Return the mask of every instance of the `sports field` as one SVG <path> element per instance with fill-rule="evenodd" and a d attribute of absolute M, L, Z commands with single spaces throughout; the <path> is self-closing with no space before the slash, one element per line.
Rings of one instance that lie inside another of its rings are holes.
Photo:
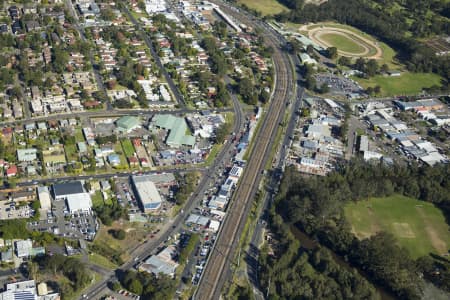
<path fill-rule="evenodd" d="M 412 95 L 417 95 L 423 90 L 421 89 L 430 87 L 434 85 L 441 86 L 441 78 L 439 75 L 432 73 L 415 73 L 405 72 L 397 77 L 393 77 L 378 75 L 368 79 L 354 78 L 364 88 L 370 87 L 374 87 L 378 84 L 381 88 L 381 96 L 389 96 Z"/>
<path fill-rule="evenodd" d="M 339 50 L 350 53 L 361 53 L 365 50 L 361 45 L 354 41 L 346 35 L 344 35 L 333 33 L 326 33 L 321 36 L 322 40 L 326 42 L 328 44 L 335 46 Z"/>
<path fill-rule="evenodd" d="M 447 252 L 450 246 L 450 236 L 449 227 L 446 223 L 442 211 L 435 207 L 433 204 L 399 195 L 382 198 L 372 198 L 367 201 L 362 201 L 350 204 L 345 207 L 345 214 L 352 226 L 352 230 L 358 238 L 366 238 L 380 231 L 385 231 L 394 235 L 398 240 L 400 245 L 408 249 L 412 257 L 416 258 L 430 253 L 443 254 Z"/>
<path fill-rule="evenodd" d="M 337 48 L 339 55 L 349 57 L 355 59 L 359 57 L 370 58 L 376 59 L 380 65 L 387 64 L 390 69 L 401 69 L 400 65 L 394 60 L 395 51 L 387 45 L 368 34 L 358 29 L 351 26 L 332 22 L 323 22 L 319 23 L 305 25 L 290 23 L 286 25 L 292 29 L 296 29 L 302 34 L 308 37 L 319 45 L 326 48 L 333 46 Z"/>
<path fill-rule="evenodd" d="M 280 13 L 284 11 L 288 11 L 289 9 L 275 0 L 238 0 L 239 5 L 240 4 L 244 4 L 248 7 L 255 10 L 261 12 L 262 16 L 270 15 L 274 15 Z"/>

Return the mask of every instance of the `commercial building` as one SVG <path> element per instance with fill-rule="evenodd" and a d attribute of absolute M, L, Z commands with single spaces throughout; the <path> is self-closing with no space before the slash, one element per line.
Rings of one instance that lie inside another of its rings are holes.
<path fill-rule="evenodd" d="M 152 181 L 150 176 L 146 175 L 140 176 L 132 176 L 132 181 L 134 190 L 144 212 L 154 211 L 160 208 L 162 203 L 162 199 L 156 186 L 154 182 Z"/>
<path fill-rule="evenodd" d="M 33 249 L 32 241 L 28 239 L 29 240 L 24 240 L 16 241 L 15 244 L 15 250 L 17 257 L 21 258 L 30 256 L 31 252 L 32 247 Z"/>
<path fill-rule="evenodd" d="M 50 210 L 51 208 L 51 200 L 50 193 L 47 186 L 40 186 L 38 187 L 37 188 L 37 193 L 40 204 L 42 210 Z"/>
<path fill-rule="evenodd" d="M 125 116 L 120 118 L 116 121 L 116 125 L 119 132 L 124 133 L 128 133 L 142 126 L 141 125 L 139 118 L 131 116 Z"/>
<path fill-rule="evenodd" d="M 174 277 L 176 269 L 179 264 L 172 259 L 176 254 L 176 250 L 174 246 L 169 246 L 166 248 L 157 255 L 153 255 L 149 258 L 142 264 L 139 267 L 139 271 L 143 271 L 157 275 L 162 273 L 169 276 Z"/>
<path fill-rule="evenodd" d="M 68 208 L 71 213 L 78 211 L 90 211 L 92 206 L 92 201 L 90 195 L 85 191 L 81 182 L 79 181 L 68 182 L 70 183 L 56 184 L 53 185 L 53 191 L 54 197 L 56 201 L 61 200 L 66 201 Z"/>
<path fill-rule="evenodd" d="M 195 137 L 191 135 L 187 135 L 188 127 L 184 118 L 178 117 L 171 115 L 156 115 L 154 118 L 154 123 L 156 127 L 164 129 L 169 131 L 166 140 L 166 144 L 171 147 L 177 147 L 186 146 L 193 147 L 195 143 Z"/>
<path fill-rule="evenodd" d="M 25 281 L 17 282 L 6 284 L 4 290 L 0 294 L 0 300 L 59 300 L 61 296 L 57 293 L 49 293 L 47 286 L 44 288 L 45 283 L 39 284 L 39 290 L 36 289 L 36 285 L 34 280 L 29 280 Z"/>

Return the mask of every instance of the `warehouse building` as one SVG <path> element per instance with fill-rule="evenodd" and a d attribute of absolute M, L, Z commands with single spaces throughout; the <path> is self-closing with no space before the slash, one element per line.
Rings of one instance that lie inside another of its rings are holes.
<path fill-rule="evenodd" d="M 67 203 L 68 209 L 71 213 L 79 211 L 90 211 L 92 207 L 92 201 L 90 195 L 85 191 L 81 182 L 79 181 L 74 181 L 69 183 L 57 184 L 53 184 L 53 194 L 56 201 L 63 200 Z"/>
<path fill-rule="evenodd" d="M 129 133 L 134 130 L 141 127 L 140 121 L 139 118 L 131 116 L 126 116 L 119 118 L 116 122 L 117 130 L 122 133 Z"/>
<path fill-rule="evenodd" d="M 156 186 L 154 182 L 152 181 L 150 176 L 146 175 L 140 176 L 132 176 L 132 181 L 135 193 L 137 197 L 144 212 L 154 211 L 160 208 L 162 203 L 162 199 Z"/>
<path fill-rule="evenodd" d="M 37 189 L 38 198 L 40 202 L 40 206 L 42 210 L 47 210 L 47 211 L 51 209 L 51 202 L 50 193 L 47 187 L 45 186 L 38 186 Z"/>
<path fill-rule="evenodd" d="M 191 135 L 186 134 L 189 130 L 186 122 L 184 118 L 178 117 L 171 115 L 156 115 L 153 120 L 156 127 L 169 131 L 165 141 L 168 146 L 177 148 L 182 146 L 186 146 L 193 147 L 195 144 L 195 137 Z"/>

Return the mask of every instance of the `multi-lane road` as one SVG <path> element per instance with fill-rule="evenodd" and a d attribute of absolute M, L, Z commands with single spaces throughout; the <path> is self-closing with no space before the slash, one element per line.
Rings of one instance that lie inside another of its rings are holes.
<path fill-rule="evenodd" d="M 252 204 L 252 200 L 259 186 L 264 168 L 270 154 L 278 126 L 284 115 L 286 108 L 292 97 L 295 86 L 291 62 L 289 56 L 283 52 L 279 37 L 269 30 L 264 30 L 264 36 L 266 41 L 274 50 L 273 58 L 276 76 L 275 87 L 271 102 L 260 129 L 256 134 L 254 147 L 249 157 L 243 176 L 236 189 L 231 203 L 203 273 L 198 287 L 194 295 L 194 299 L 219 299 L 224 285 L 230 274 L 230 268 L 233 263 L 240 236 L 244 228 L 246 220 Z M 260 23 L 252 20 L 232 9 L 222 3 L 213 1 L 220 6 L 223 11 L 244 23 L 257 27 L 262 27 Z"/>

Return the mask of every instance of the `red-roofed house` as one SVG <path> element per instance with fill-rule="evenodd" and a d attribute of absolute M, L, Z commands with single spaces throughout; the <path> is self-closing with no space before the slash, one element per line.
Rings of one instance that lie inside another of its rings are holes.
<path fill-rule="evenodd" d="M 17 166 L 13 165 L 11 165 L 6 171 L 6 175 L 7 177 L 11 177 L 16 176 L 18 171 Z"/>
<path fill-rule="evenodd" d="M 134 167 L 139 166 L 139 162 L 137 158 L 133 156 L 129 157 L 128 156 L 128 161 L 131 167 Z"/>

